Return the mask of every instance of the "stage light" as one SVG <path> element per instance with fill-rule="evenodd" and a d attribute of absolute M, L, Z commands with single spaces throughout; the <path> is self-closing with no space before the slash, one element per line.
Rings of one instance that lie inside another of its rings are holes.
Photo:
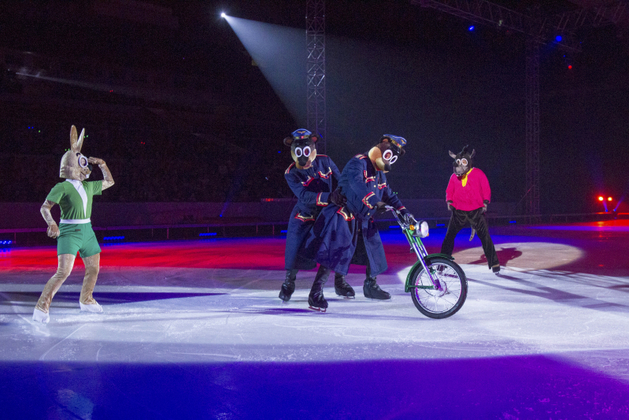
<path fill-rule="evenodd" d="M 603 200 L 604 202 L 604 197 L 603 196 L 599 196 L 598 199 L 598 200 L 602 202 Z"/>
<path fill-rule="evenodd" d="M 468 30 L 471 31 L 472 31 L 476 28 L 474 27 L 476 26 L 473 25 L 469 26 Z"/>
<path fill-rule="evenodd" d="M 563 39 L 562 38 L 559 34 L 557 37 L 556 35 L 556 41 L 559 42 Z"/>
<path fill-rule="evenodd" d="M 568 65 L 568 69 L 572 69 L 572 65 Z"/>
<path fill-rule="evenodd" d="M 226 16 L 227 16 L 225 12 L 222 12 L 220 16 L 222 17 L 220 18 L 226 18 Z"/>
<path fill-rule="evenodd" d="M 612 197 L 608 197 L 608 199 L 607 200 L 611 202 L 612 201 Z"/>

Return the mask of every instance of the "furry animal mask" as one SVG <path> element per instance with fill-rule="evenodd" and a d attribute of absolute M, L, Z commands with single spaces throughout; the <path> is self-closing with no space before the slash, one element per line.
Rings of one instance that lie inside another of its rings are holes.
<path fill-rule="evenodd" d="M 318 137 L 305 129 L 297 129 L 289 137 L 284 138 L 284 145 L 291 147 L 291 155 L 296 164 L 299 169 L 309 169 L 317 155 L 316 144 Z"/>
<path fill-rule="evenodd" d="M 453 166 L 453 171 L 457 176 L 461 176 L 465 174 L 473 168 L 473 158 L 475 155 L 475 150 L 473 149 L 470 154 L 468 151 L 469 146 L 467 145 L 457 154 L 452 153 L 454 152 L 449 151 L 450 157 L 454 159 Z"/>
<path fill-rule="evenodd" d="M 77 128 L 72 124 L 70 136 L 70 144 L 71 148 L 62 157 L 60 165 L 60 177 L 62 178 L 82 181 L 88 178 L 91 173 L 92 169 L 87 157 L 80 153 L 84 139 L 85 129 L 82 130 L 80 136 L 77 136 Z"/>
<path fill-rule="evenodd" d="M 405 152 L 404 147 L 406 146 L 407 142 L 405 138 L 388 134 L 386 134 L 381 137 L 380 143 L 370 149 L 368 154 L 370 159 L 377 169 L 385 172 L 386 173 L 391 170 L 391 165 L 397 161 L 398 157 L 402 156 Z"/>

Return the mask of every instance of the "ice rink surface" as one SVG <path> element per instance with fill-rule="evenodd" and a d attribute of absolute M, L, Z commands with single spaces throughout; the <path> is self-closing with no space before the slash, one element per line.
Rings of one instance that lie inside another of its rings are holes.
<path fill-rule="evenodd" d="M 457 238 L 455 256 L 467 275 L 470 290 L 464 307 L 450 319 L 434 320 L 421 315 L 404 289 L 405 274 L 415 261 L 400 231 L 382 232 L 390 268 L 377 282 L 393 295 L 390 301 L 374 301 L 363 298 L 364 267 L 353 267 L 346 279 L 356 289 L 356 300 L 337 298 L 331 278 L 324 290 L 330 306 L 325 314 L 308 310 L 307 296 L 315 271 L 299 272 L 296 291 L 289 303 L 283 305 L 277 296 L 283 279 L 284 238 L 250 238 L 108 245 L 103 247 L 99 280 L 94 295 L 106 311 L 101 314 L 80 313 L 77 302 L 84 269 L 78 258 L 73 273 L 52 301 L 50 324 L 37 326 L 30 321 L 36 300 L 56 267 L 55 247 L 5 249 L 0 252 L 0 403 L 6 419 L 244 419 L 420 419 L 524 419 L 629 418 L 629 222 L 620 221 L 589 224 L 490 228 L 503 268 L 499 278 L 489 271 L 477 238 L 468 243 L 465 229 Z M 436 229 L 425 242 L 429 252 L 438 252 L 445 230 Z"/>

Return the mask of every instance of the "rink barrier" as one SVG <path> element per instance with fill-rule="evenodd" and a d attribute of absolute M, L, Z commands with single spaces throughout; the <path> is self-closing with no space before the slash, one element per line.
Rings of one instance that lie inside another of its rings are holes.
<path fill-rule="evenodd" d="M 287 221 L 278 222 L 254 221 L 245 222 L 236 220 L 224 219 L 220 223 L 190 224 L 131 225 L 111 226 L 94 226 L 93 228 L 99 240 L 111 243 L 149 241 L 178 240 L 211 240 L 224 237 L 281 236 L 285 234 L 287 226 Z M 610 220 L 617 218 L 629 219 L 629 213 L 621 213 L 615 214 L 602 212 L 591 213 L 556 214 L 533 216 L 502 216 L 490 215 L 486 216 L 490 226 L 522 225 L 520 226 L 554 223 L 571 223 Z M 5 242 L 4 247 L 42 245 L 49 245 L 55 242 L 45 235 L 46 227 L 39 228 L 20 228 L 0 229 L 0 243 Z M 420 218 L 427 222 L 432 229 L 446 228 L 449 218 L 445 217 Z M 390 228 L 399 227 L 393 218 L 377 218 L 376 222 L 380 230 L 384 232 Z"/>

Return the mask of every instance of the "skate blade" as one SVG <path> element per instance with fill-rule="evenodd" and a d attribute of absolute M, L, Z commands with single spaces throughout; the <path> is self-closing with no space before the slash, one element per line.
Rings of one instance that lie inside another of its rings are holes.
<path fill-rule="evenodd" d="M 311 306 L 309 306 L 309 310 L 310 309 L 317 312 L 322 312 L 322 313 L 326 312 L 327 308 L 319 308 Z"/>

